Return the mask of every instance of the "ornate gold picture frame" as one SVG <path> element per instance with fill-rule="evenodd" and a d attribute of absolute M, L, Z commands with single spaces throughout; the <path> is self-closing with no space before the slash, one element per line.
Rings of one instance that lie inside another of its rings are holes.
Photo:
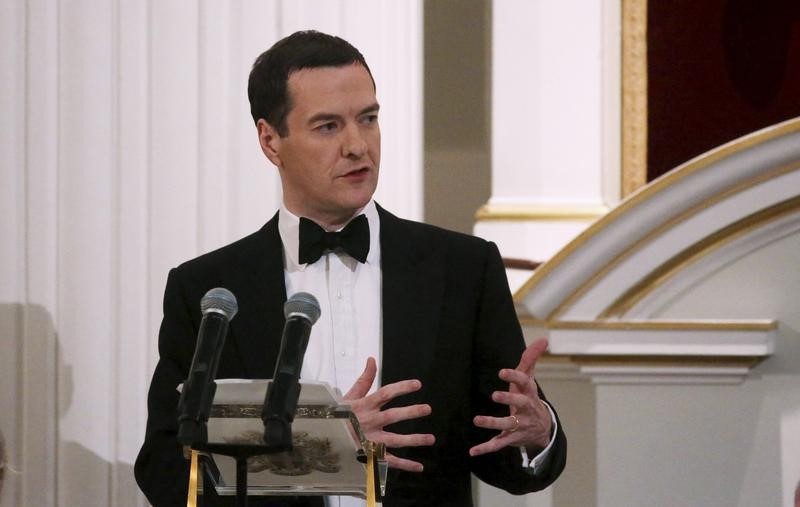
<path fill-rule="evenodd" d="M 648 87 L 647 48 L 647 0 L 622 0 L 622 162 L 621 189 L 622 197 L 626 197 L 647 183 L 647 145 L 648 141 L 647 124 L 647 93 Z"/>

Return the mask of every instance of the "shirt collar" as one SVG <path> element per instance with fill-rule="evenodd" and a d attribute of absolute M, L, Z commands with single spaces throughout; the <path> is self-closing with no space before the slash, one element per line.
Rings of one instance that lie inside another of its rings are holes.
<path fill-rule="evenodd" d="M 279 211 L 278 228 L 283 246 L 284 258 L 284 266 L 287 271 L 304 271 L 307 264 L 299 264 L 299 217 L 290 212 L 282 201 Z M 365 264 L 379 265 L 380 259 L 380 222 L 375 203 L 372 199 L 357 213 L 352 217 L 354 218 L 361 214 L 365 215 L 368 221 L 370 234 L 370 248 Z"/>

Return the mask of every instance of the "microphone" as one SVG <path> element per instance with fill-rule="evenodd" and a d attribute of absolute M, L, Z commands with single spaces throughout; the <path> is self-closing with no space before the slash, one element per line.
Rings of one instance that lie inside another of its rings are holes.
<path fill-rule="evenodd" d="M 188 377 L 184 382 L 178 406 L 178 420 L 179 426 L 177 440 L 181 445 L 190 445 L 207 442 L 207 422 L 216 389 L 215 377 L 229 322 L 237 314 L 238 306 L 235 296 L 226 288 L 215 288 L 208 291 L 201 300 L 201 309 L 203 316 L 200 324 L 196 346 Z"/>
<path fill-rule="evenodd" d="M 292 437 L 291 424 L 294 418 L 300 391 L 299 377 L 312 326 L 319 318 L 321 311 L 317 299 L 311 294 L 301 292 L 293 295 L 284 305 L 284 313 L 286 320 L 283 331 L 280 350 L 272 381 L 268 387 L 262 412 L 262 420 L 264 424 L 264 443 L 275 452 L 292 450 Z"/>

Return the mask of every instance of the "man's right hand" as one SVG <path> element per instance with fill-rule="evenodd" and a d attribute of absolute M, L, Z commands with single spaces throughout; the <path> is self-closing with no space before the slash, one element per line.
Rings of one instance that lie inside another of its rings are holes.
<path fill-rule="evenodd" d="M 384 427 L 397 422 L 427 416 L 432 412 L 429 404 L 420 404 L 381 410 L 385 404 L 397 397 L 417 391 L 422 387 L 421 381 L 414 379 L 397 382 L 380 387 L 375 393 L 368 394 L 375 380 L 377 367 L 375 359 L 370 357 L 362 374 L 342 399 L 350 404 L 367 439 L 374 442 L 385 444 L 387 448 L 429 446 L 434 444 L 436 438 L 431 434 L 415 434 L 405 435 L 384 431 Z M 397 457 L 387 452 L 386 458 L 390 467 L 412 472 L 423 472 L 423 465 L 418 462 Z"/>

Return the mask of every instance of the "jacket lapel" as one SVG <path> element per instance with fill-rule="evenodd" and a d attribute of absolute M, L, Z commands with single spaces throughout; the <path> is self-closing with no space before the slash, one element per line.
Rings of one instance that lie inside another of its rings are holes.
<path fill-rule="evenodd" d="M 381 381 L 382 385 L 411 378 L 428 379 L 435 352 L 444 284 L 444 252 L 436 249 L 423 237 L 420 226 L 401 220 L 379 206 L 382 280 L 383 331 Z"/>
<path fill-rule="evenodd" d="M 381 225 L 380 235 L 381 249 L 383 331 L 381 385 L 411 378 L 427 378 L 434 358 L 444 287 L 445 265 L 445 252 L 426 242 L 419 225 L 401 220 L 377 205 Z M 282 245 L 278 229 L 278 218 L 277 214 L 252 237 L 252 241 L 242 252 L 239 265 L 231 267 L 231 289 L 239 301 L 239 312 L 230 325 L 230 336 L 248 378 L 271 378 L 279 351 L 282 331 L 284 325 L 283 304 L 286 300 Z"/>
<path fill-rule="evenodd" d="M 231 266 L 233 285 L 231 289 L 239 300 L 239 314 L 232 319 L 230 326 L 231 334 L 240 359 L 248 378 L 272 378 L 279 350 L 282 331 L 284 325 L 283 304 L 286 299 L 282 246 L 277 226 L 278 218 L 277 214 L 252 237 L 252 243 L 243 249 L 238 265 Z"/>

